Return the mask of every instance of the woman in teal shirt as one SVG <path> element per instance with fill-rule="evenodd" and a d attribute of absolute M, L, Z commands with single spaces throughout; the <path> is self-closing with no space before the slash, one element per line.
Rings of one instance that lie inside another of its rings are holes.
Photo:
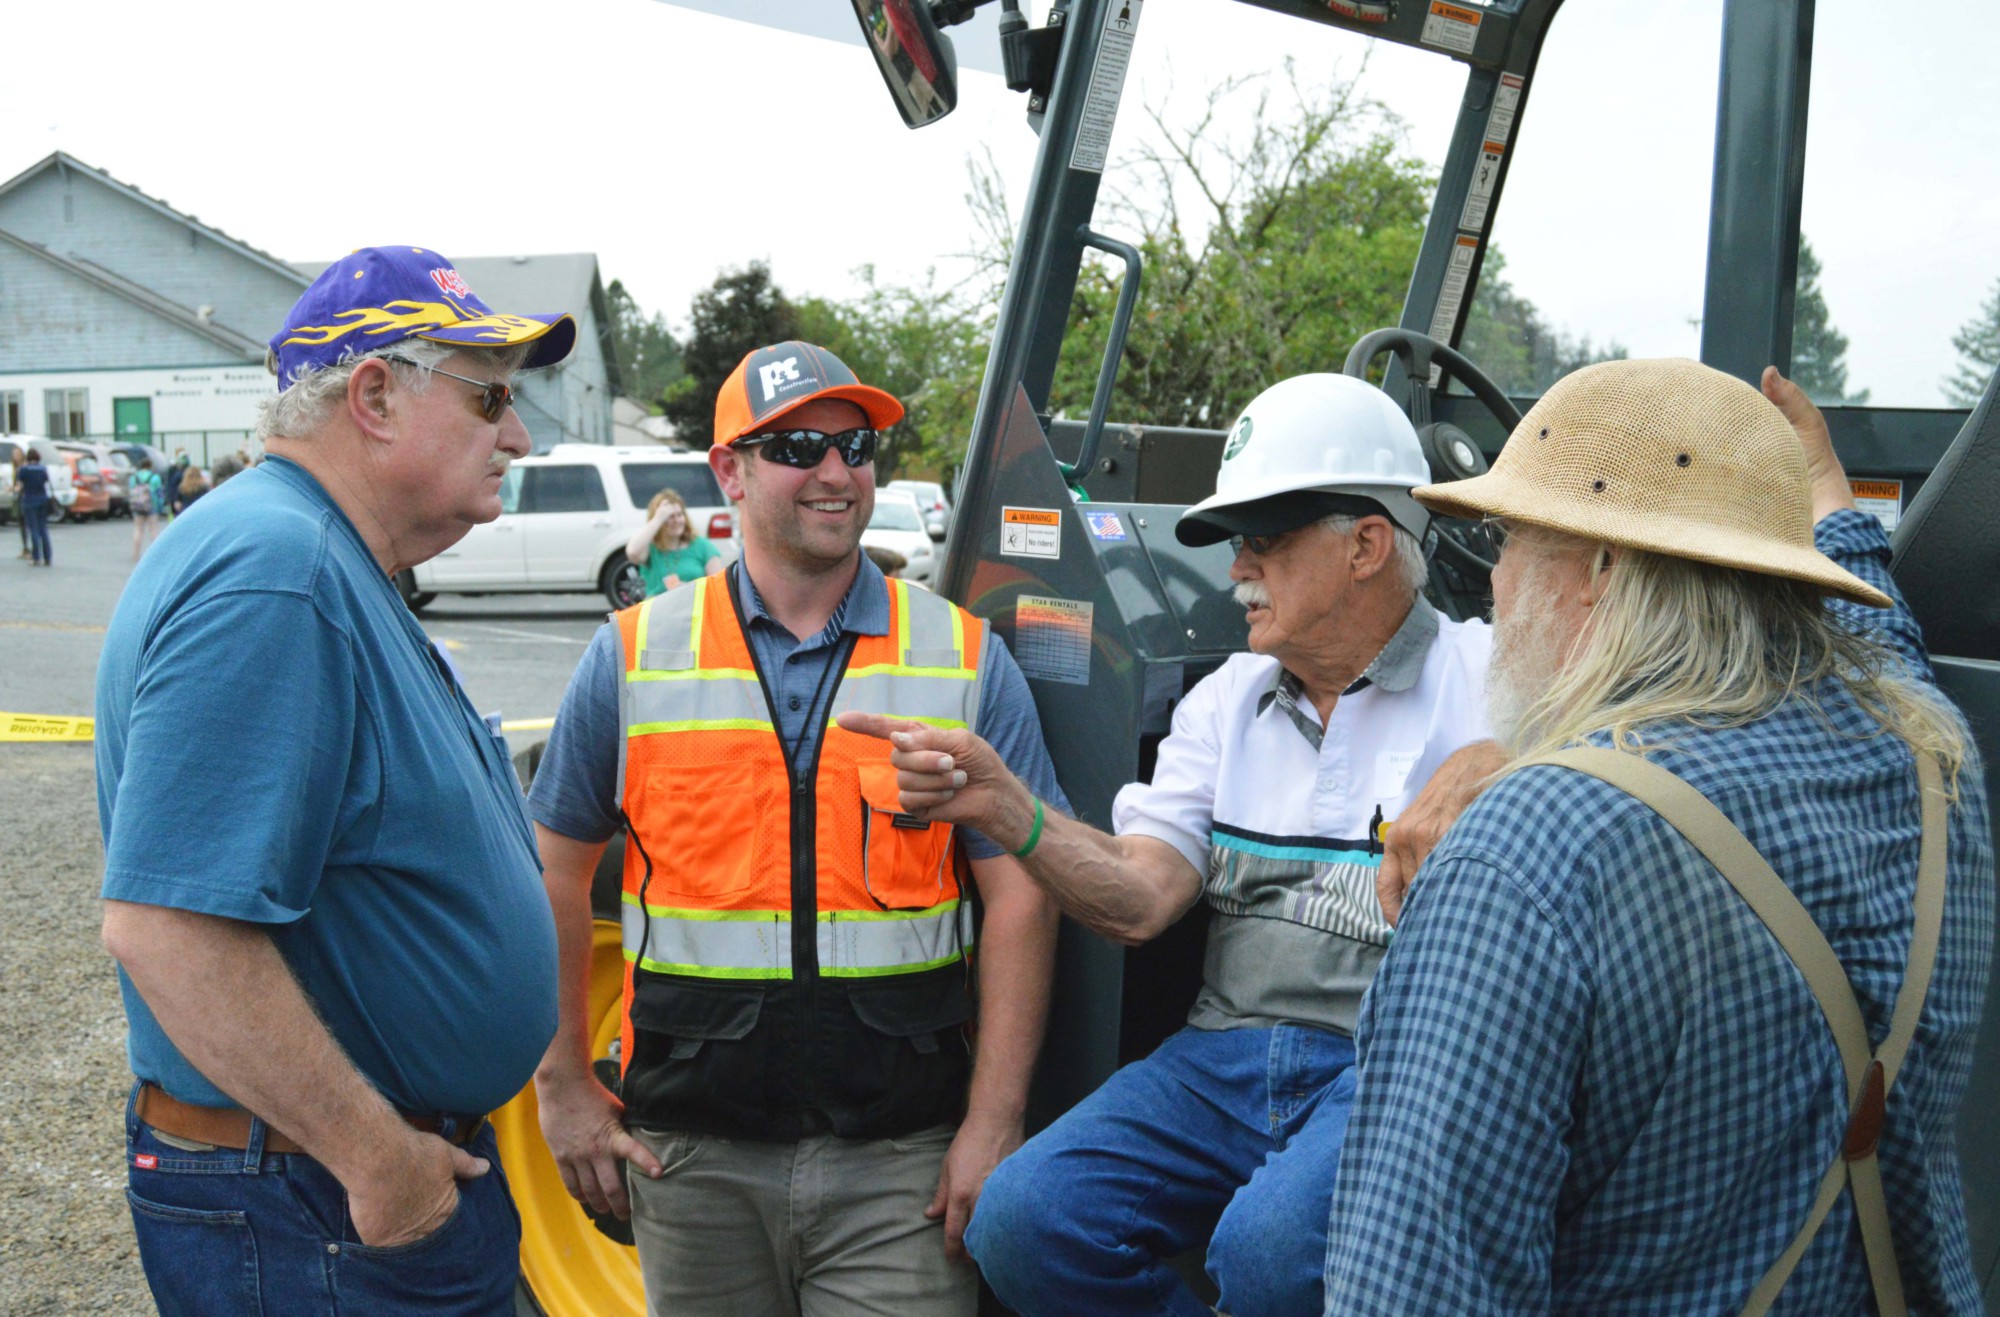
<path fill-rule="evenodd" d="M 681 583 L 721 572 L 725 565 L 718 551 L 707 538 L 694 534 L 682 497 L 671 489 L 661 489 L 648 504 L 648 521 L 629 541 L 626 548 L 628 559 L 640 568 L 648 598 L 659 595 Z"/>

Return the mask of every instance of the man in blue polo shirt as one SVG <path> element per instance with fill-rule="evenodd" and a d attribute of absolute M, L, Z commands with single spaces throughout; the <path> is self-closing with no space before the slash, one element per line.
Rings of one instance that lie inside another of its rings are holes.
<path fill-rule="evenodd" d="M 143 1266 L 163 1314 L 512 1312 L 520 1233 L 483 1116 L 524 1085 L 555 1027 L 555 942 L 532 836 L 504 745 L 486 729 L 400 600 L 392 579 L 498 515 L 501 477 L 529 445 L 506 382 L 512 371 L 561 361 L 576 339 L 571 317 L 495 315 L 438 253 L 404 247 L 363 249 L 327 268 L 270 341 L 281 386 L 259 420 L 269 459 L 202 503 L 136 570 L 108 629 L 98 677 L 96 754 L 106 859 L 104 941 L 119 962 L 136 1083 L 127 1116 L 129 1195 Z M 203 819 L 204 846 L 185 854 L 157 847 L 157 821 L 172 814 Z"/>

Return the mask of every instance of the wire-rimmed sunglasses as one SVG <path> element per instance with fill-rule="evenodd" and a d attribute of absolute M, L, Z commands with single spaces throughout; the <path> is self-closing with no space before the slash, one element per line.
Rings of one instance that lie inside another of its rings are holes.
<path fill-rule="evenodd" d="M 463 376 L 435 367 L 424 367 L 408 358 L 384 353 L 380 359 L 405 365 L 417 369 L 427 369 L 432 373 L 474 386 L 482 391 L 477 405 L 483 418 L 489 424 L 499 422 L 507 407 L 514 404 L 514 392 L 508 383 L 496 381 L 485 381 Z"/>
<path fill-rule="evenodd" d="M 1273 534 L 1255 535 L 1240 534 L 1229 537 L 1228 542 L 1233 552 L 1239 554 L 1247 548 L 1253 555 L 1260 557 L 1268 556 L 1285 540 L 1294 533 L 1294 529 Z"/>
<path fill-rule="evenodd" d="M 874 428 L 858 427 L 832 434 L 816 430 L 804 429 L 764 432 L 738 439 L 733 445 L 739 449 L 757 447 L 765 460 L 792 467 L 809 470 L 818 467 L 830 448 L 837 451 L 846 466 L 857 469 L 874 461 L 879 441 L 879 434 Z"/>

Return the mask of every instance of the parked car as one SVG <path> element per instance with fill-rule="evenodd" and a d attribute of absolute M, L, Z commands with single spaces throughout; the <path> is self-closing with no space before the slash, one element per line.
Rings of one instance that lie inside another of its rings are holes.
<path fill-rule="evenodd" d="M 52 523 L 63 521 L 79 498 L 68 465 L 60 456 L 55 444 L 48 440 L 33 436 L 15 435 L 0 440 L 0 490 L 10 491 L 14 478 L 14 469 L 27 451 L 32 451 L 49 470 L 52 503 L 49 518 Z M 13 497 L 9 491 L 6 495 L 9 514 L 14 513 Z"/>
<path fill-rule="evenodd" d="M 112 445 L 71 440 L 57 441 L 59 450 L 91 459 L 109 506 L 105 516 L 128 517 L 130 513 L 129 498 L 129 481 L 133 466 L 131 459 Z"/>
<path fill-rule="evenodd" d="M 107 484 L 97 459 L 86 451 L 58 444 L 55 448 L 52 470 L 57 462 L 65 465 L 76 496 L 67 511 L 68 515 L 79 521 L 108 519 L 111 515 L 111 504 Z"/>
<path fill-rule="evenodd" d="M 114 451 L 125 455 L 135 468 L 141 466 L 150 467 L 156 474 L 165 475 L 171 465 L 171 460 L 165 452 L 156 446 L 134 442 L 124 442 L 111 445 Z"/>
<path fill-rule="evenodd" d="M 691 524 L 729 559 L 736 556 L 735 517 L 703 455 L 652 446 L 558 445 L 545 454 L 521 458 L 512 464 L 501 490 L 503 513 L 493 522 L 476 526 L 454 547 L 398 576 L 398 586 L 412 610 L 421 610 L 439 594 L 556 593 L 600 593 L 613 608 L 623 608 L 644 598 L 639 569 L 626 558 L 625 544 L 645 523 L 647 502 L 663 487 L 673 487 L 687 504 Z"/>
<path fill-rule="evenodd" d="M 923 514 L 927 531 L 934 540 L 943 540 L 948 532 L 951 515 L 951 504 L 942 484 L 935 482 L 899 479 L 890 482 L 885 488 L 909 492 L 915 497 Z"/>
<path fill-rule="evenodd" d="M 926 527 L 918 499 L 907 490 L 886 487 L 877 491 L 873 514 L 862 538 L 863 546 L 891 549 L 905 558 L 908 564 L 901 574 L 904 579 L 927 586 L 932 585 L 939 554 Z"/>

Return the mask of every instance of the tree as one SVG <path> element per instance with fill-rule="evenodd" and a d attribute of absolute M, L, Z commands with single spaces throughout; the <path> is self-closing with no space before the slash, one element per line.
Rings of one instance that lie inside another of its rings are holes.
<path fill-rule="evenodd" d="M 690 315 L 690 331 L 680 350 L 685 375 L 666 388 L 661 409 L 683 442 L 705 443 L 712 432 L 715 401 L 723 383 L 745 355 L 757 347 L 800 337 L 799 313 L 774 282 L 767 263 L 753 262 L 740 269 L 722 271 L 710 287 L 694 295 Z"/>
<path fill-rule="evenodd" d="M 1947 395 L 1954 405 L 1972 407 L 1979 402 L 2000 364 L 2000 280 L 1996 280 L 1992 293 L 1974 317 L 1966 322 L 1951 341 L 1960 355 L 1957 371 L 1944 384 Z"/>
<path fill-rule="evenodd" d="M 614 279 L 607 289 L 614 354 L 626 394 L 657 411 L 664 391 L 684 374 L 680 349 L 660 312 L 647 317 L 621 281 Z"/>
<path fill-rule="evenodd" d="M 991 330 L 991 314 L 954 292 L 937 290 L 933 272 L 922 287 L 881 285 L 871 265 L 858 271 L 864 288 L 858 300 L 843 303 L 813 297 L 797 306 L 802 337 L 831 349 L 861 380 L 896 395 L 906 407 L 905 419 L 884 433 L 876 467 L 878 482 L 908 471 L 942 475 L 960 460 L 970 431 Z"/>
<path fill-rule="evenodd" d="M 1538 396 L 1563 375 L 1592 362 L 1625 358 L 1628 350 L 1613 339 L 1598 350 L 1587 335 L 1579 340 L 1547 325 L 1533 303 L 1516 292 L 1505 276 L 1505 258 L 1496 246 L 1489 246 L 1482 262 L 1478 286 L 1460 337 L 1460 350 L 1484 370 L 1503 392 L 1517 396 Z"/>
<path fill-rule="evenodd" d="M 1848 395 L 1845 356 L 1850 340 L 1833 326 L 1828 306 L 1818 282 L 1822 267 L 1808 240 L 1801 234 L 1796 277 L 1792 378 L 1815 402 L 1837 404 L 1864 404 L 1870 396 L 1870 389 Z"/>
<path fill-rule="evenodd" d="M 1169 124 L 1158 106 L 1147 109 L 1154 132 L 1137 153 L 1138 183 L 1108 199 L 1101 228 L 1134 239 L 1144 261 L 1142 293 L 1117 377 L 1110 416 L 1160 425 L 1220 427 L 1268 384 L 1291 374 L 1338 369 L 1350 345 L 1366 331 L 1396 322 L 1421 238 L 1432 187 L 1422 163 L 1400 153 L 1398 125 L 1382 109 L 1357 97 L 1352 83 L 1307 84 L 1288 61 L 1281 81 L 1267 75 L 1233 80 L 1210 93 L 1203 111 L 1186 124 Z M 1091 256 L 1079 278 L 1050 405 L 1071 416 L 1088 412 L 1123 272 L 1122 265 Z M 1001 205 L 989 172 L 969 198 L 977 216 Z M 989 216 L 983 227 L 989 248 L 1006 226 Z"/>

